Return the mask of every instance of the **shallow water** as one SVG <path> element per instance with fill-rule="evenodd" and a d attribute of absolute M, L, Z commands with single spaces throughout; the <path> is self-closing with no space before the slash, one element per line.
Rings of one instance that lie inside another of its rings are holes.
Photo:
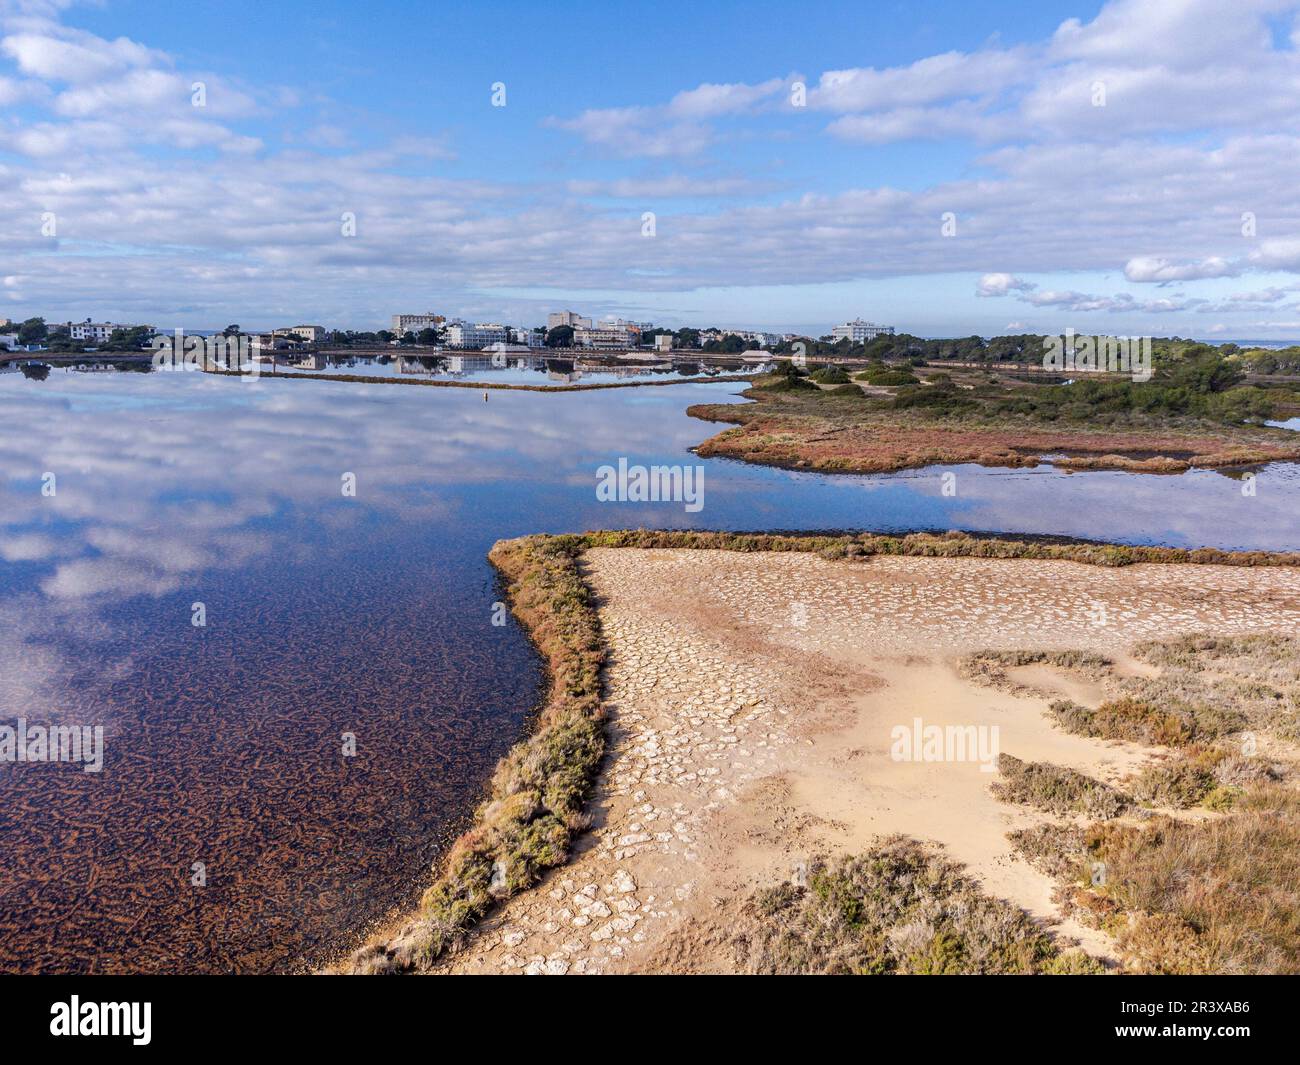
<path fill-rule="evenodd" d="M 539 666 L 515 624 L 491 624 L 500 591 L 484 556 L 494 539 L 533 532 L 625 527 L 946 529 L 1056 533 L 1138 543 L 1300 550 L 1300 467 L 1275 463 L 1250 482 L 1204 470 L 1171 477 L 950 467 L 871 477 L 815 475 L 695 458 L 688 449 L 720 428 L 685 417 L 688 403 L 721 401 L 743 386 L 715 384 L 560 394 L 431 389 L 182 374 L 52 372 L 45 381 L 0 375 L 0 719 L 104 725 L 105 769 L 95 775 L 70 764 L 0 765 L 0 968 L 87 971 L 273 971 L 318 961 L 396 905 L 413 902 L 442 841 L 472 805 L 498 756 L 518 737 L 540 689 Z M 689 514 L 681 503 L 598 502 L 595 470 L 622 457 L 634 463 L 702 464 L 704 508 Z M 343 756 L 344 732 L 356 735 L 356 756 Z M 206 626 L 191 625 L 195 603 L 205 604 Z M 193 886 L 194 862 L 203 862 L 207 886 Z M 356 496 L 342 494 L 345 474 L 355 474 Z"/>
<path fill-rule="evenodd" d="M 263 373 L 283 375 L 343 374 L 413 380 L 435 380 L 554 387 L 584 383 L 647 382 L 679 379 L 688 377 L 751 374 L 759 371 L 754 365 L 718 366 L 678 360 L 657 365 L 649 357 L 642 363 L 626 362 L 621 365 L 604 365 L 592 358 L 563 358 L 541 355 L 467 355 L 369 357 L 365 356 L 319 356 L 291 363 L 288 356 L 282 356 L 278 363 L 261 367 Z"/>

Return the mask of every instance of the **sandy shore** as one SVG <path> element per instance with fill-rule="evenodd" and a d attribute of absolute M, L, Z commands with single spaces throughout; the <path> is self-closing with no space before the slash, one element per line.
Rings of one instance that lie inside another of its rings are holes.
<path fill-rule="evenodd" d="M 741 900 L 757 887 L 790 878 L 810 855 L 860 852 L 876 835 L 897 832 L 939 842 L 993 894 L 1022 906 L 1056 932 L 1103 956 L 1111 949 L 1103 936 L 1059 917 L 1048 878 L 1013 856 L 1004 834 L 1044 818 L 994 800 L 979 762 L 895 761 L 890 754 L 891 730 L 920 718 L 925 725 L 997 725 L 1001 751 L 1023 759 L 1051 761 L 1113 783 L 1152 758 L 1152 749 L 1067 735 L 1045 721 L 1046 696 L 1009 694 L 965 681 L 954 666 L 960 655 L 984 649 L 1085 649 L 1109 655 L 1119 671 L 1149 670 L 1124 654 L 1135 641 L 1190 633 L 1294 632 L 1300 625 L 1300 570 L 1147 564 L 1111 569 L 1063 561 L 882 557 L 863 563 L 825 561 L 815 555 L 674 550 L 595 549 L 585 555 L 585 575 L 600 597 L 600 618 L 611 654 L 606 676 L 610 721 L 610 751 L 592 803 L 595 821 L 569 862 L 487 918 L 440 971 L 549 973 L 729 971 L 729 938 Z M 1093 704 L 1102 697 L 1096 682 L 1042 667 L 1015 671 L 1017 681 Z"/>

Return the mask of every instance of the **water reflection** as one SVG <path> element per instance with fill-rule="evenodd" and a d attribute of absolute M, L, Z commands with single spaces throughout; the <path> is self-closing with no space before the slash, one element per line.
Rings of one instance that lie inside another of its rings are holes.
<path fill-rule="evenodd" d="M 709 359 L 657 358 L 649 355 L 637 360 L 597 354 L 581 354 L 453 353 L 435 354 L 349 355 L 312 353 L 265 355 L 263 372 L 278 374 L 311 374 L 322 371 L 363 376 L 442 379 L 551 387 L 576 383 L 643 382 L 701 376 L 715 376 L 757 373 L 770 364 L 738 359 Z"/>
<path fill-rule="evenodd" d="M 594 471 L 624 455 L 633 463 L 693 462 L 688 449 L 718 428 L 685 417 L 688 403 L 721 401 L 741 386 L 718 384 L 560 394 L 421 389 L 184 374 L 80 374 L 56 370 L 40 381 L 13 372 L 0 377 L 0 621 L 7 636 L 0 676 L 0 721 L 57 719 L 107 726 L 106 770 L 97 776 L 63 765 L 0 765 L 0 969 L 274 970 L 314 959 L 396 903 L 411 902 L 437 849 L 533 706 L 541 676 L 519 631 L 490 625 L 497 589 L 484 554 L 497 537 L 598 527 L 966 529 L 1059 533 L 1132 542 L 1299 549 L 1300 467 L 1278 464 L 1261 469 L 1252 496 L 1235 479 L 1204 470 L 1173 477 L 955 467 L 957 495 L 943 495 L 942 468 L 876 477 L 829 477 L 707 460 L 703 511 L 690 515 L 681 504 L 597 503 Z M 358 757 L 341 755 L 342 734 L 357 736 Z M 207 887 L 190 886 L 194 862 L 205 864 Z M 205 604 L 207 626 L 191 625 L 195 602 Z M 355 475 L 356 497 L 343 494 L 346 474 Z"/>

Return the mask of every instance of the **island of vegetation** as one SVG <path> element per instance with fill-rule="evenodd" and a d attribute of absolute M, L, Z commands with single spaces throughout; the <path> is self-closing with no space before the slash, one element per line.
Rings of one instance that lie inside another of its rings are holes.
<path fill-rule="evenodd" d="M 1261 362 L 1234 351 L 1178 341 L 1156 341 L 1153 378 L 1142 382 L 1118 374 L 1078 373 L 1072 377 L 1042 373 L 1040 342 L 1037 365 L 1030 360 L 1033 343 L 1002 351 L 981 340 L 979 350 L 930 348 L 941 342 L 897 343 L 904 338 L 884 338 L 894 345 L 876 343 L 852 353 L 872 360 L 853 370 L 836 362 L 784 362 L 742 394 L 753 403 L 694 405 L 687 412 L 701 419 L 736 424 L 698 446 L 699 455 L 730 457 L 763 464 L 830 472 L 876 473 L 937 464 L 977 463 L 994 466 L 1033 466 L 1046 459 L 1065 469 L 1116 469 L 1174 474 L 1191 468 L 1239 468 L 1268 462 L 1300 459 L 1300 436 L 1266 423 L 1300 414 L 1300 377 L 1275 375 L 1276 370 L 1296 372 L 1285 352 Z"/>

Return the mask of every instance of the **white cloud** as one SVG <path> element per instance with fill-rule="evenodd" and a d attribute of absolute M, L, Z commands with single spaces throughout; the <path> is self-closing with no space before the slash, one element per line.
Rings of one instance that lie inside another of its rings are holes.
<path fill-rule="evenodd" d="M 1124 272 L 1127 279 L 1132 282 L 1159 282 L 1182 281 L 1233 276 L 1240 272 L 1240 268 L 1217 256 L 1194 262 L 1173 262 L 1165 258 L 1144 256 L 1130 259 L 1125 265 Z"/>
<path fill-rule="evenodd" d="M 74 83 L 94 82 L 116 72 L 168 62 L 166 55 L 123 37 L 112 40 L 50 24 L 46 32 L 23 32 L 12 34 L 0 40 L 0 50 L 12 58 L 23 73 L 40 79 Z"/>
<path fill-rule="evenodd" d="M 775 78 L 757 85 L 739 83 L 725 84 L 703 84 L 694 89 L 681 92 L 674 96 L 667 107 L 667 113 L 673 116 L 691 119 L 697 119 L 750 111 L 758 104 L 767 102 L 787 89 L 784 79 Z"/>
<path fill-rule="evenodd" d="M 622 157 L 648 157 L 693 156 L 703 151 L 713 140 L 713 133 L 706 125 L 690 121 L 664 121 L 664 110 L 642 107 L 625 107 L 602 109 L 590 109 L 571 119 L 549 119 L 547 125 L 578 134 L 587 142 L 604 148 L 612 155 Z"/>
<path fill-rule="evenodd" d="M 1013 291 L 1032 291 L 1036 285 L 1007 273 L 985 273 L 979 280 L 976 292 L 977 297 L 1002 297 Z"/>
<path fill-rule="evenodd" d="M 889 68 L 855 68 L 825 72 L 809 95 L 809 107 L 838 112 L 889 111 L 959 98 L 980 97 L 989 99 L 1002 90 L 1033 77 L 1029 49 L 987 51 L 970 54 L 953 51 L 924 58 L 908 65 Z"/>

